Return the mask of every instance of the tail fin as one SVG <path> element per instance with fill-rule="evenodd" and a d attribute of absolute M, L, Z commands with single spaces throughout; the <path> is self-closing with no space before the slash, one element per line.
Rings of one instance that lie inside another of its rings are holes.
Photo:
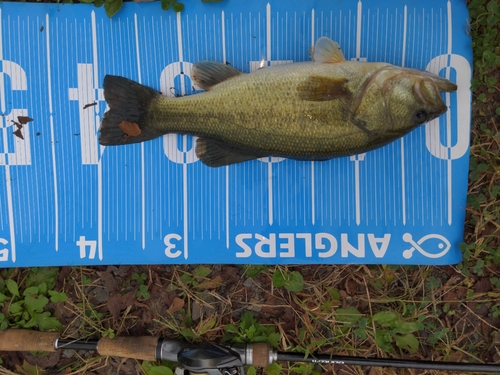
<path fill-rule="evenodd" d="M 104 97 L 108 104 L 110 109 L 105 113 L 101 123 L 100 132 L 100 143 L 103 145 L 119 145 L 146 141 L 162 135 L 163 133 L 156 130 L 148 121 L 148 113 L 151 102 L 161 94 L 156 91 L 126 78 L 116 76 L 106 75 L 104 79 Z"/>

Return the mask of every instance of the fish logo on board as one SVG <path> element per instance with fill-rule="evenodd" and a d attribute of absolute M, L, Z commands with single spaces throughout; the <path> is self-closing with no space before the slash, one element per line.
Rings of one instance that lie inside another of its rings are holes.
<path fill-rule="evenodd" d="M 415 241 L 410 233 L 405 233 L 402 238 L 405 242 L 409 243 L 412 247 L 408 249 L 404 250 L 402 254 L 405 259 L 410 259 L 415 251 L 419 252 L 419 253 L 428 258 L 434 259 L 443 257 L 451 248 L 451 244 L 447 238 L 439 234 L 429 234 L 424 236 L 417 241 Z M 423 245 L 426 243 L 427 241 L 427 245 Z"/>

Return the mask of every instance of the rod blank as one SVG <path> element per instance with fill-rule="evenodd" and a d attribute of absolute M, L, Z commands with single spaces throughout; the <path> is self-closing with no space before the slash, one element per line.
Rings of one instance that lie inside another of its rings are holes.
<path fill-rule="evenodd" d="M 486 373 L 500 373 L 500 365 L 494 364 L 478 364 L 458 362 L 448 362 L 409 360 L 386 358 L 371 358 L 348 356 L 338 356 L 316 355 L 305 358 L 302 354 L 277 352 L 277 361 L 302 362 L 345 365 L 372 366 L 381 367 L 407 368 L 433 370 L 450 371 L 475 372 Z"/>

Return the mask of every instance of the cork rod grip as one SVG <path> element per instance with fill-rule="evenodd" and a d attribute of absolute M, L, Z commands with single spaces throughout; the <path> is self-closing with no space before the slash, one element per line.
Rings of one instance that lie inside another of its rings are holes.
<path fill-rule="evenodd" d="M 268 344 L 262 343 L 256 343 L 258 344 L 253 344 L 252 363 L 255 367 L 266 367 L 270 365 L 270 347 Z"/>
<path fill-rule="evenodd" d="M 152 337 L 144 336 L 142 337 L 116 337 L 112 339 L 107 338 L 103 338 L 99 341 L 97 350 L 99 354 L 103 355 L 129 358 L 152 361 L 157 360 L 156 355 L 156 350 L 158 341 L 158 337 Z"/>
<path fill-rule="evenodd" d="M 7 329 L 0 332 L 0 351 L 39 351 L 52 352 L 56 350 L 55 343 L 59 336 L 58 332 L 43 332 L 21 329 Z"/>

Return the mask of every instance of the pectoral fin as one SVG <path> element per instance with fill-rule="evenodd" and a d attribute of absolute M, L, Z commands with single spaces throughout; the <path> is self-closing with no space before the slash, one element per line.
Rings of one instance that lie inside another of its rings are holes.
<path fill-rule="evenodd" d="M 345 61 L 345 58 L 338 43 L 326 37 L 321 37 L 316 43 L 314 49 L 313 60 L 318 63 L 335 63 Z"/>
<path fill-rule="evenodd" d="M 300 98 L 304 100 L 317 101 L 325 101 L 339 99 L 346 99 L 350 98 L 352 94 L 346 86 L 348 80 L 344 78 L 337 78 L 339 79 L 315 75 L 311 75 L 306 80 L 299 84 L 297 89 Z"/>
<path fill-rule="evenodd" d="M 243 73 L 232 67 L 228 65 L 222 63 L 216 62 L 203 61 L 194 64 L 192 70 L 191 77 L 195 84 L 204 90 L 208 90 L 215 85 L 233 77 L 243 74 Z"/>
<path fill-rule="evenodd" d="M 212 167 L 219 167 L 233 164 L 255 159 L 256 159 L 262 156 L 259 156 L 247 154 L 238 149 L 219 141 L 202 138 L 198 138 L 196 144 L 196 156 L 206 165 Z"/>

